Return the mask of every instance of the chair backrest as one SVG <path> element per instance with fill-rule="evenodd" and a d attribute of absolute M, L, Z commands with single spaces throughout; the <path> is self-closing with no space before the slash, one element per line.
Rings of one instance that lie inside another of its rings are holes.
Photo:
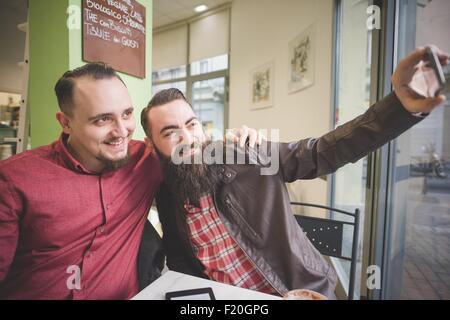
<path fill-rule="evenodd" d="M 325 255 L 332 256 L 339 258 L 342 258 L 343 227 L 344 225 L 342 222 L 319 218 L 310 217 L 298 215 L 294 215 L 297 221 L 309 239 L 318 250 L 320 252 Z"/>
<path fill-rule="evenodd" d="M 330 256 L 345 260 L 350 261 L 350 272 L 348 294 L 349 301 L 353 299 L 355 283 L 359 233 L 359 208 L 352 212 L 346 211 L 339 209 L 315 204 L 299 202 L 291 202 L 291 205 L 320 208 L 333 212 L 338 212 L 354 218 L 350 221 L 342 221 L 331 219 L 320 218 L 301 215 L 295 215 L 296 220 L 308 238 L 319 252 L 324 255 Z M 352 248 L 350 256 L 345 256 L 342 251 L 343 247 L 343 232 L 345 224 L 353 227 L 353 234 L 351 248 Z"/>

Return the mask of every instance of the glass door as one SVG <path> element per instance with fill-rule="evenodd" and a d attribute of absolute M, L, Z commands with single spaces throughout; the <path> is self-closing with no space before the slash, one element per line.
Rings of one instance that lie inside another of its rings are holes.
<path fill-rule="evenodd" d="M 428 117 L 401 136 L 392 145 L 392 151 L 388 161 L 390 165 L 390 178 L 386 187 L 390 200 L 386 210 L 386 222 L 384 227 L 382 269 L 383 278 L 380 299 L 450 299 L 450 95 L 447 95 L 447 102 L 433 111 Z M 396 4 L 396 18 L 395 63 L 417 47 L 432 43 L 437 45 L 445 51 L 450 53 L 450 39 L 448 35 L 450 28 L 450 0 L 419 1 L 409 0 L 399 0 Z M 447 77 L 447 86 L 450 81 Z"/>

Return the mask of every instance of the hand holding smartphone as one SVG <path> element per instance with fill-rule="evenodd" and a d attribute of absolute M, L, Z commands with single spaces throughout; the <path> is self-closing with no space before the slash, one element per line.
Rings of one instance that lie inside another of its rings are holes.
<path fill-rule="evenodd" d="M 426 52 L 426 67 L 432 68 L 433 74 L 427 78 L 431 88 L 436 88 L 434 94 L 436 97 L 440 95 L 442 90 L 444 89 L 446 80 L 445 79 L 444 73 L 437 54 L 434 48 L 430 47 L 427 47 Z"/>
<path fill-rule="evenodd" d="M 409 87 L 417 94 L 425 98 L 438 97 L 441 93 L 445 86 L 445 78 L 443 70 L 437 53 L 435 47 L 426 47 L 425 52 L 416 68 L 413 76 L 410 83 L 409 82 Z"/>
<path fill-rule="evenodd" d="M 435 108 L 442 105 L 448 95 L 444 92 L 449 90 L 448 82 L 444 87 L 446 81 L 444 72 L 442 72 L 442 66 L 447 68 L 450 64 L 450 54 L 447 53 L 432 45 L 428 47 L 420 47 L 415 50 L 399 61 L 391 78 L 393 88 L 398 98 L 407 111 L 415 115 L 416 113 L 428 114 Z"/>

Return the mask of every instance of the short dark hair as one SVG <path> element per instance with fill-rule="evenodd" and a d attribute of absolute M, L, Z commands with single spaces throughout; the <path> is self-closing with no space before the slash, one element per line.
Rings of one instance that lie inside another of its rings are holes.
<path fill-rule="evenodd" d="M 181 100 L 185 101 L 189 105 L 190 105 L 183 93 L 178 89 L 174 88 L 165 89 L 160 91 L 154 95 L 150 102 L 148 103 L 147 107 L 142 110 L 141 115 L 141 124 L 147 137 L 151 137 L 151 133 L 150 124 L 148 118 L 148 114 L 151 109 L 155 107 L 161 106 L 176 100 Z"/>
<path fill-rule="evenodd" d="M 97 80 L 115 78 L 119 79 L 125 85 L 123 81 L 113 68 L 106 64 L 101 62 L 95 62 L 86 64 L 78 68 L 71 70 L 65 72 L 57 82 L 54 89 L 56 94 L 60 110 L 67 115 L 72 115 L 73 107 L 73 91 L 76 78 L 89 77 L 92 79 Z"/>

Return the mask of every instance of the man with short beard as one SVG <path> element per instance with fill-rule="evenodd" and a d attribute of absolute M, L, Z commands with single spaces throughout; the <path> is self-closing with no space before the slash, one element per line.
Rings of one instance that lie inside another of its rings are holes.
<path fill-rule="evenodd" d="M 0 163 L 0 299 L 128 299 L 139 292 L 138 251 L 144 229 L 146 227 L 147 251 L 152 263 L 144 273 L 148 282 L 159 276 L 162 265 L 161 241 L 155 230 L 148 224 L 147 215 L 154 195 L 163 178 L 158 158 L 148 150 L 142 142 L 131 139 L 135 128 L 133 105 L 126 86 L 113 69 L 101 63 L 91 63 L 66 73 L 56 82 L 55 91 L 60 109 L 56 116 L 63 130 L 59 139 L 51 144 L 18 154 Z"/>
<path fill-rule="evenodd" d="M 420 82 L 420 77 L 413 77 L 417 64 L 425 59 L 425 48 L 419 48 L 400 62 L 392 78 L 394 92 L 372 106 L 362 115 L 317 139 L 306 139 L 290 143 L 264 142 L 279 149 L 279 154 L 263 153 L 261 162 L 279 160 L 280 170 L 271 175 L 262 175 L 260 163 L 247 165 L 215 163 L 209 164 L 187 164 L 191 158 L 200 157 L 207 141 L 201 125 L 183 94 L 177 89 L 164 90 L 155 95 L 141 114 L 141 123 L 147 135 L 146 141 L 149 149 L 156 150 L 163 161 L 165 180 L 156 197 L 159 215 L 163 229 L 163 243 L 167 256 L 167 266 L 172 270 L 262 292 L 282 295 L 293 288 L 311 289 L 333 299 L 337 277 L 334 270 L 314 247 L 298 225 L 291 210 L 289 198 L 285 183 L 301 179 L 311 179 L 334 172 L 345 164 L 356 161 L 399 135 L 414 125 L 445 100 L 445 96 L 421 96 L 410 88 L 425 86 L 421 92 L 429 92 L 429 84 Z M 439 52 L 442 65 L 448 64 L 449 55 Z M 240 148 L 233 148 L 232 152 L 239 153 Z M 230 145 L 226 144 L 222 147 L 227 151 Z M 247 155 L 253 152 L 250 147 Z"/>

